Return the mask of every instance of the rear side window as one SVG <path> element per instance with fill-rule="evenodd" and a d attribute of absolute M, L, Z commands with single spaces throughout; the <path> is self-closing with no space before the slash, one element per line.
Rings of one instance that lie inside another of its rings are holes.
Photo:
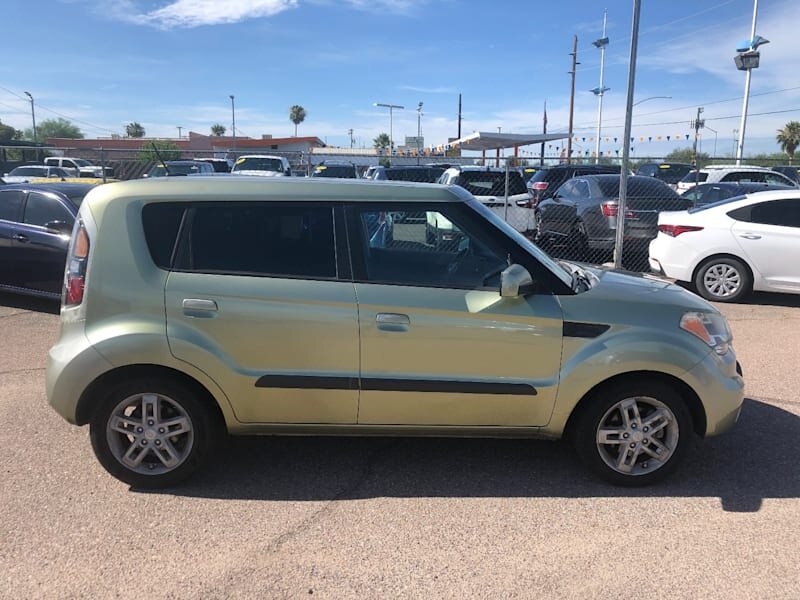
<path fill-rule="evenodd" d="M 10 190 L 6 191 L 0 191 L 0 220 L 16 222 L 19 218 L 20 207 L 21 207 L 24 194 L 22 191 L 16 190 Z"/>
<path fill-rule="evenodd" d="M 46 195 L 35 192 L 30 192 L 26 202 L 23 221 L 29 225 L 44 226 L 49 222 L 58 221 L 72 224 L 74 219 L 71 213 L 56 199 Z"/>
<path fill-rule="evenodd" d="M 786 199 L 757 203 L 728 213 L 730 217 L 736 220 L 760 224 L 800 228 L 800 200 L 792 199 Z"/>
<path fill-rule="evenodd" d="M 337 274 L 334 238 L 333 207 L 305 203 L 299 204 L 253 203 L 198 204 L 193 207 L 183 231 L 179 255 L 176 261 L 176 269 L 208 273 L 307 278 L 335 278 Z"/>
<path fill-rule="evenodd" d="M 765 182 L 765 175 L 761 172 L 733 172 L 724 176 L 721 181 L 728 182 Z"/>
<path fill-rule="evenodd" d="M 157 266 L 169 270 L 180 224 L 186 205 L 182 203 L 160 203 L 158 204 L 150 204 L 144 207 L 142 215 L 144 232 L 149 251 L 154 262 Z"/>

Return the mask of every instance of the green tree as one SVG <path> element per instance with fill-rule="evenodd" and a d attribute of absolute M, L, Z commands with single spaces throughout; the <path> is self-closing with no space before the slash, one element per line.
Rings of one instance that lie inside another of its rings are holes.
<path fill-rule="evenodd" d="M 390 144 L 390 139 L 388 133 L 382 133 L 373 139 L 373 147 L 380 150 L 384 150 L 388 148 Z"/>
<path fill-rule="evenodd" d="M 781 129 L 777 133 L 776 140 L 780 146 L 782 151 L 788 155 L 790 165 L 792 163 L 795 151 L 800 143 L 800 122 L 796 121 L 790 121 Z"/>
<path fill-rule="evenodd" d="M 15 140 L 20 139 L 23 135 L 21 131 L 14 128 L 14 127 L 4 124 L 0 120 L 0 141 L 4 141 Z"/>
<path fill-rule="evenodd" d="M 215 123 L 210 128 L 212 135 L 219 137 L 224 135 L 226 131 L 226 127 L 219 123 Z"/>
<path fill-rule="evenodd" d="M 145 129 L 140 123 L 136 122 L 130 122 L 126 127 L 126 133 L 128 137 L 133 138 L 141 138 L 145 137 Z"/>
<path fill-rule="evenodd" d="M 138 155 L 139 160 L 146 161 L 173 160 L 177 160 L 181 158 L 181 149 L 177 144 L 169 140 L 157 140 L 148 141 L 146 145 L 142 147 Z M 158 149 L 158 153 L 154 150 L 154 146 Z"/>
<path fill-rule="evenodd" d="M 664 162 L 674 162 L 692 164 L 693 162 L 693 153 L 692 148 L 675 149 L 664 157 Z M 703 168 L 711 162 L 711 158 L 709 154 L 701 152 L 697 152 L 697 165 L 699 168 Z"/>
<path fill-rule="evenodd" d="M 304 121 L 307 115 L 306 110 L 302 106 L 298 105 L 292 105 L 289 110 L 289 120 L 293 123 L 295 127 L 294 136 L 297 137 L 297 126 Z"/>
<path fill-rule="evenodd" d="M 85 137 L 83 133 L 78 126 L 63 118 L 58 118 L 54 119 L 48 119 L 41 122 L 37 125 L 36 139 L 41 142 L 45 142 L 50 138 L 62 138 L 81 139 Z M 32 140 L 34 139 L 32 127 L 24 130 L 24 138 Z"/>

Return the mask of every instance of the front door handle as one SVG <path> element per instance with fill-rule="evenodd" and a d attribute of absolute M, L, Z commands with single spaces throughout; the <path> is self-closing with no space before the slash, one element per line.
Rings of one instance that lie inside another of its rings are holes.
<path fill-rule="evenodd" d="M 385 331 L 400 332 L 408 331 L 410 326 L 410 319 L 408 315 L 396 313 L 378 313 L 376 316 L 376 322 L 378 329 Z"/>
<path fill-rule="evenodd" d="M 212 300 L 205 299 L 187 298 L 182 301 L 183 312 L 188 316 L 193 317 L 206 318 L 215 316 L 218 309 L 217 303 Z"/>
<path fill-rule="evenodd" d="M 746 234 L 741 234 L 740 237 L 750 240 L 756 240 L 761 239 L 761 236 L 756 234 L 748 233 L 744 233 Z"/>
<path fill-rule="evenodd" d="M 23 234 L 15 234 L 11 237 L 13 237 L 13 239 L 22 243 L 28 243 L 29 241 L 29 237 Z"/>

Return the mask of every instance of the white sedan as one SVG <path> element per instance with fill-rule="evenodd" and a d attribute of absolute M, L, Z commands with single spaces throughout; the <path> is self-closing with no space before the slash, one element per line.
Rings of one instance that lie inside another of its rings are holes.
<path fill-rule="evenodd" d="M 800 294 L 800 191 L 768 191 L 732 198 L 686 211 L 660 213 L 658 221 L 658 235 L 649 245 L 649 261 L 652 269 L 674 279 L 693 284 L 698 293 L 709 300 L 722 302 L 738 300 L 753 290 Z"/>

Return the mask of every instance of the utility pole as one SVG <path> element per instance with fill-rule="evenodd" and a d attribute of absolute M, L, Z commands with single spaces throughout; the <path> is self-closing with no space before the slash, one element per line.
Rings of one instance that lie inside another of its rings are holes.
<path fill-rule="evenodd" d="M 605 49 L 609 42 L 609 40 L 606 35 L 607 23 L 607 9 L 604 9 L 603 32 L 601 38 L 593 42 L 593 45 L 599 49 L 601 53 L 600 70 L 600 81 L 599 86 L 591 91 L 598 97 L 598 103 L 597 126 L 596 132 L 595 159 L 597 165 L 600 161 L 600 146 L 603 99 L 604 93 L 610 89 L 604 86 L 604 63 Z"/>
<path fill-rule="evenodd" d="M 352 149 L 354 144 L 353 131 L 353 130 L 351 127 L 349 130 L 348 128 L 348 133 L 350 140 L 350 148 Z"/>
<path fill-rule="evenodd" d="M 733 130 L 733 154 L 735 157 L 736 151 L 736 149 L 738 145 L 738 136 L 739 130 L 735 128 Z"/>
<path fill-rule="evenodd" d="M 699 130 L 703 127 L 704 123 L 700 118 L 700 116 L 703 112 L 703 107 L 698 107 L 696 119 L 694 121 L 691 125 L 694 129 L 694 139 L 692 155 L 692 162 L 695 174 L 695 185 L 699 185 L 699 171 L 697 163 L 697 149 L 699 133 Z"/>
<path fill-rule="evenodd" d="M 546 135 L 547 131 L 547 123 L 546 102 L 546 98 L 544 102 L 543 127 L 543 135 Z M 540 166 L 544 166 L 545 141 L 542 141 L 540 148 Z"/>
<path fill-rule="evenodd" d="M 577 60 L 577 45 L 578 39 L 577 35 L 573 35 L 573 50 L 570 54 L 572 57 L 572 69 L 568 72 L 571 76 L 570 108 L 569 113 L 568 137 L 567 146 L 567 164 L 571 163 L 573 128 L 574 106 L 575 83 L 576 67 L 578 63 Z"/>
<path fill-rule="evenodd" d="M 181 138 L 182 130 L 183 127 L 181 126 L 176 126 L 176 127 L 178 131 L 178 136 L 179 140 Z"/>
<path fill-rule="evenodd" d="M 37 133 L 35 117 L 34 100 L 33 96 L 29 92 L 25 91 L 24 94 L 28 96 L 30 100 L 31 105 L 32 121 L 32 127 L 33 131 L 34 143 L 38 141 L 37 137 Z"/>
<path fill-rule="evenodd" d="M 423 103 L 424 102 L 420 101 L 417 108 L 418 126 L 416 145 L 417 147 L 417 164 L 421 163 L 420 162 L 421 146 L 421 120 Z"/>
<path fill-rule="evenodd" d="M 459 93 L 458 108 L 458 124 L 457 139 L 461 139 L 461 134 L 462 128 L 461 130 L 462 120 L 462 95 L 463 94 Z"/>
<path fill-rule="evenodd" d="M 231 94 L 230 96 L 232 112 L 232 144 L 234 151 L 236 146 L 236 131 L 235 116 L 235 112 L 234 95 Z"/>

